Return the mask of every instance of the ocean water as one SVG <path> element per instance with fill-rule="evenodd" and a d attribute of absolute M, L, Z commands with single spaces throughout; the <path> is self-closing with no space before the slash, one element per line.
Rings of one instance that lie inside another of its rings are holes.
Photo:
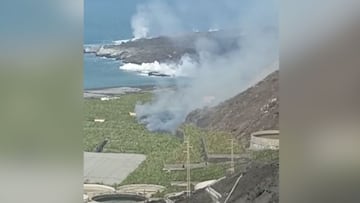
<path fill-rule="evenodd" d="M 137 5 L 147 0 L 84 0 L 84 44 L 96 44 L 107 43 L 111 42 L 115 40 L 126 39 L 132 38 L 131 17 L 135 14 Z"/>
<path fill-rule="evenodd" d="M 95 44 L 107 44 L 119 40 L 123 40 L 132 38 L 131 19 L 132 15 L 136 12 L 136 8 L 138 4 L 147 0 L 86 0 L 84 3 L 84 45 Z M 135 72 L 120 70 L 121 62 L 119 61 L 98 57 L 92 54 L 84 54 L 83 58 L 84 62 L 83 75 L 83 89 L 96 89 L 101 88 L 126 86 L 131 87 L 136 86 L 159 85 L 169 85 L 173 83 L 174 79 L 170 78 L 155 77 L 151 77 L 139 74 Z"/>
<path fill-rule="evenodd" d="M 111 59 L 108 59 L 96 56 L 92 54 L 84 54 L 84 89 L 94 89 L 112 87 L 121 87 L 123 86 L 130 87 L 160 85 L 170 85 L 174 83 L 173 78 L 163 77 L 151 77 L 142 75 L 135 72 L 122 70 L 119 68 L 122 62 Z"/>

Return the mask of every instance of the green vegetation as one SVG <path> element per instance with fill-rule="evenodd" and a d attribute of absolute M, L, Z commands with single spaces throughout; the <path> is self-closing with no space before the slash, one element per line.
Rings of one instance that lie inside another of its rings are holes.
<path fill-rule="evenodd" d="M 182 127 L 182 128 L 186 136 L 190 136 L 190 138 L 192 145 L 200 146 L 201 145 L 201 141 L 200 141 L 202 137 L 205 138 L 206 144 L 208 149 L 208 153 L 213 154 L 230 154 L 231 152 L 231 140 L 232 136 L 229 133 L 223 132 L 206 131 L 199 128 L 193 125 L 186 125 Z M 238 144 L 236 140 L 234 140 L 234 153 L 240 153 L 244 152 L 244 151 L 239 143 Z M 196 147 L 197 150 L 200 147 Z"/>
<path fill-rule="evenodd" d="M 84 133 L 84 151 L 93 151 L 97 144 L 98 144 L 106 138 L 108 138 L 110 142 L 104 147 L 104 152 L 128 152 L 148 154 L 154 151 L 154 149 L 164 151 L 175 147 L 181 143 L 176 138 L 165 133 L 152 133 L 146 130 L 144 126 L 137 123 L 136 118 L 129 115 L 129 112 L 134 111 L 135 103 L 143 101 L 147 101 L 151 98 L 151 94 L 147 93 L 141 94 L 129 94 L 121 96 L 119 99 L 107 101 L 100 101 L 100 99 L 85 99 L 84 106 L 85 117 L 83 125 Z M 106 119 L 104 123 L 97 123 L 93 121 L 96 118 Z"/>
<path fill-rule="evenodd" d="M 253 151 L 251 152 L 252 158 L 253 160 L 264 161 L 271 161 L 278 160 L 279 158 L 279 150 L 263 150 L 259 151 Z"/>
<path fill-rule="evenodd" d="M 138 153 L 145 154 L 147 157 L 143 163 L 120 184 L 147 183 L 158 184 L 170 187 L 167 191 L 178 189 L 170 186 L 171 181 L 182 181 L 186 180 L 186 171 L 181 171 L 171 172 L 163 171 L 164 164 L 184 163 L 186 159 L 185 151 L 186 147 L 181 139 L 168 133 L 149 132 L 145 127 L 137 122 L 135 117 L 130 116 L 128 112 L 134 112 L 135 103 L 149 101 L 152 95 L 149 93 L 138 93 L 134 94 L 121 95 L 119 99 L 107 101 L 102 101 L 99 99 L 84 99 L 84 112 L 85 112 L 83 125 L 84 133 L 84 151 L 94 151 L 95 147 L 107 137 L 110 141 L 104 148 L 103 152 L 117 152 Z M 191 125 L 182 126 L 183 131 L 189 138 L 192 146 L 191 151 L 191 163 L 203 162 L 202 157 L 201 137 L 205 137 L 208 147 L 209 153 L 230 153 L 230 135 L 225 133 L 205 132 Z M 202 181 L 221 177 L 225 174 L 225 170 L 229 166 L 210 164 L 206 168 L 200 169 L 194 169 L 191 173 L 192 181 Z M 243 151 L 235 142 L 234 149 L 235 153 L 240 153 Z M 105 119 L 105 122 L 99 123 L 94 122 L 95 118 Z"/>

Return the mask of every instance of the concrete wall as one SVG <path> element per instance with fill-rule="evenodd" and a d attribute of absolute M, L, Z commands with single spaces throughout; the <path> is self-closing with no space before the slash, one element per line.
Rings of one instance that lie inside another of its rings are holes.
<path fill-rule="evenodd" d="M 260 131 L 256 132 L 251 135 L 250 145 L 250 149 L 253 150 L 259 150 L 270 149 L 275 150 L 279 149 L 279 131 L 277 130 L 267 130 L 265 131 Z"/>

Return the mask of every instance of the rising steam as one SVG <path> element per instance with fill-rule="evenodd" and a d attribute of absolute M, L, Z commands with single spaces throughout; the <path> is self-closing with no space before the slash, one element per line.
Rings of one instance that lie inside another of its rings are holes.
<path fill-rule="evenodd" d="M 132 17 L 131 24 L 131 26 L 133 30 L 133 33 L 134 39 L 145 38 L 148 36 L 149 30 L 149 22 L 144 13 L 141 12 L 137 12 L 139 13 L 135 15 Z M 139 14 L 141 13 L 141 15 Z"/>
<path fill-rule="evenodd" d="M 134 37 L 145 37 L 149 35 L 156 35 L 171 34 L 193 30 L 196 25 L 206 31 L 215 26 L 226 34 L 228 32 L 238 32 L 235 49 L 219 54 L 219 50 L 223 49 L 223 44 L 205 37 L 197 40 L 195 45 L 199 58 L 196 62 L 185 62 L 175 68 L 185 70 L 191 79 L 186 85 L 178 82 L 176 90 L 158 91 L 152 101 L 144 104 L 137 104 L 135 110 L 138 118 L 150 131 L 167 131 L 174 132 L 190 112 L 197 108 L 216 105 L 225 100 L 241 92 L 277 68 L 276 62 L 278 55 L 277 25 L 275 3 L 271 1 L 240 1 L 236 0 L 216 1 L 200 1 L 196 3 L 192 1 L 176 1 L 172 4 L 158 1 L 153 1 L 148 4 L 140 6 L 132 20 L 132 25 L 134 29 Z M 201 20 L 204 15 L 209 16 L 207 21 Z M 222 16 L 218 13 L 220 8 Z"/>

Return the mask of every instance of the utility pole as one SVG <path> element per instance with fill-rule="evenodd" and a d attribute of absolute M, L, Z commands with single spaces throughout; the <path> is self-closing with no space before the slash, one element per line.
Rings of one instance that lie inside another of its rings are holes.
<path fill-rule="evenodd" d="M 187 196 L 188 200 L 190 199 L 191 191 L 191 179 L 190 162 L 191 164 L 190 159 L 190 148 L 191 150 L 192 146 L 190 146 L 190 141 L 189 136 L 186 137 L 184 133 L 185 140 L 184 142 L 186 145 L 186 150 L 185 152 L 187 156 L 186 161 L 187 177 Z"/>
<path fill-rule="evenodd" d="M 187 192 L 188 198 L 190 198 L 191 192 L 191 183 L 190 168 L 190 141 L 188 138 L 187 145 L 187 188 L 188 194 Z"/>
<path fill-rule="evenodd" d="M 231 143 L 231 160 L 230 169 L 231 173 L 234 173 L 235 171 L 234 156 L 234 139 L 232 138 L 230 139 Z"/>

